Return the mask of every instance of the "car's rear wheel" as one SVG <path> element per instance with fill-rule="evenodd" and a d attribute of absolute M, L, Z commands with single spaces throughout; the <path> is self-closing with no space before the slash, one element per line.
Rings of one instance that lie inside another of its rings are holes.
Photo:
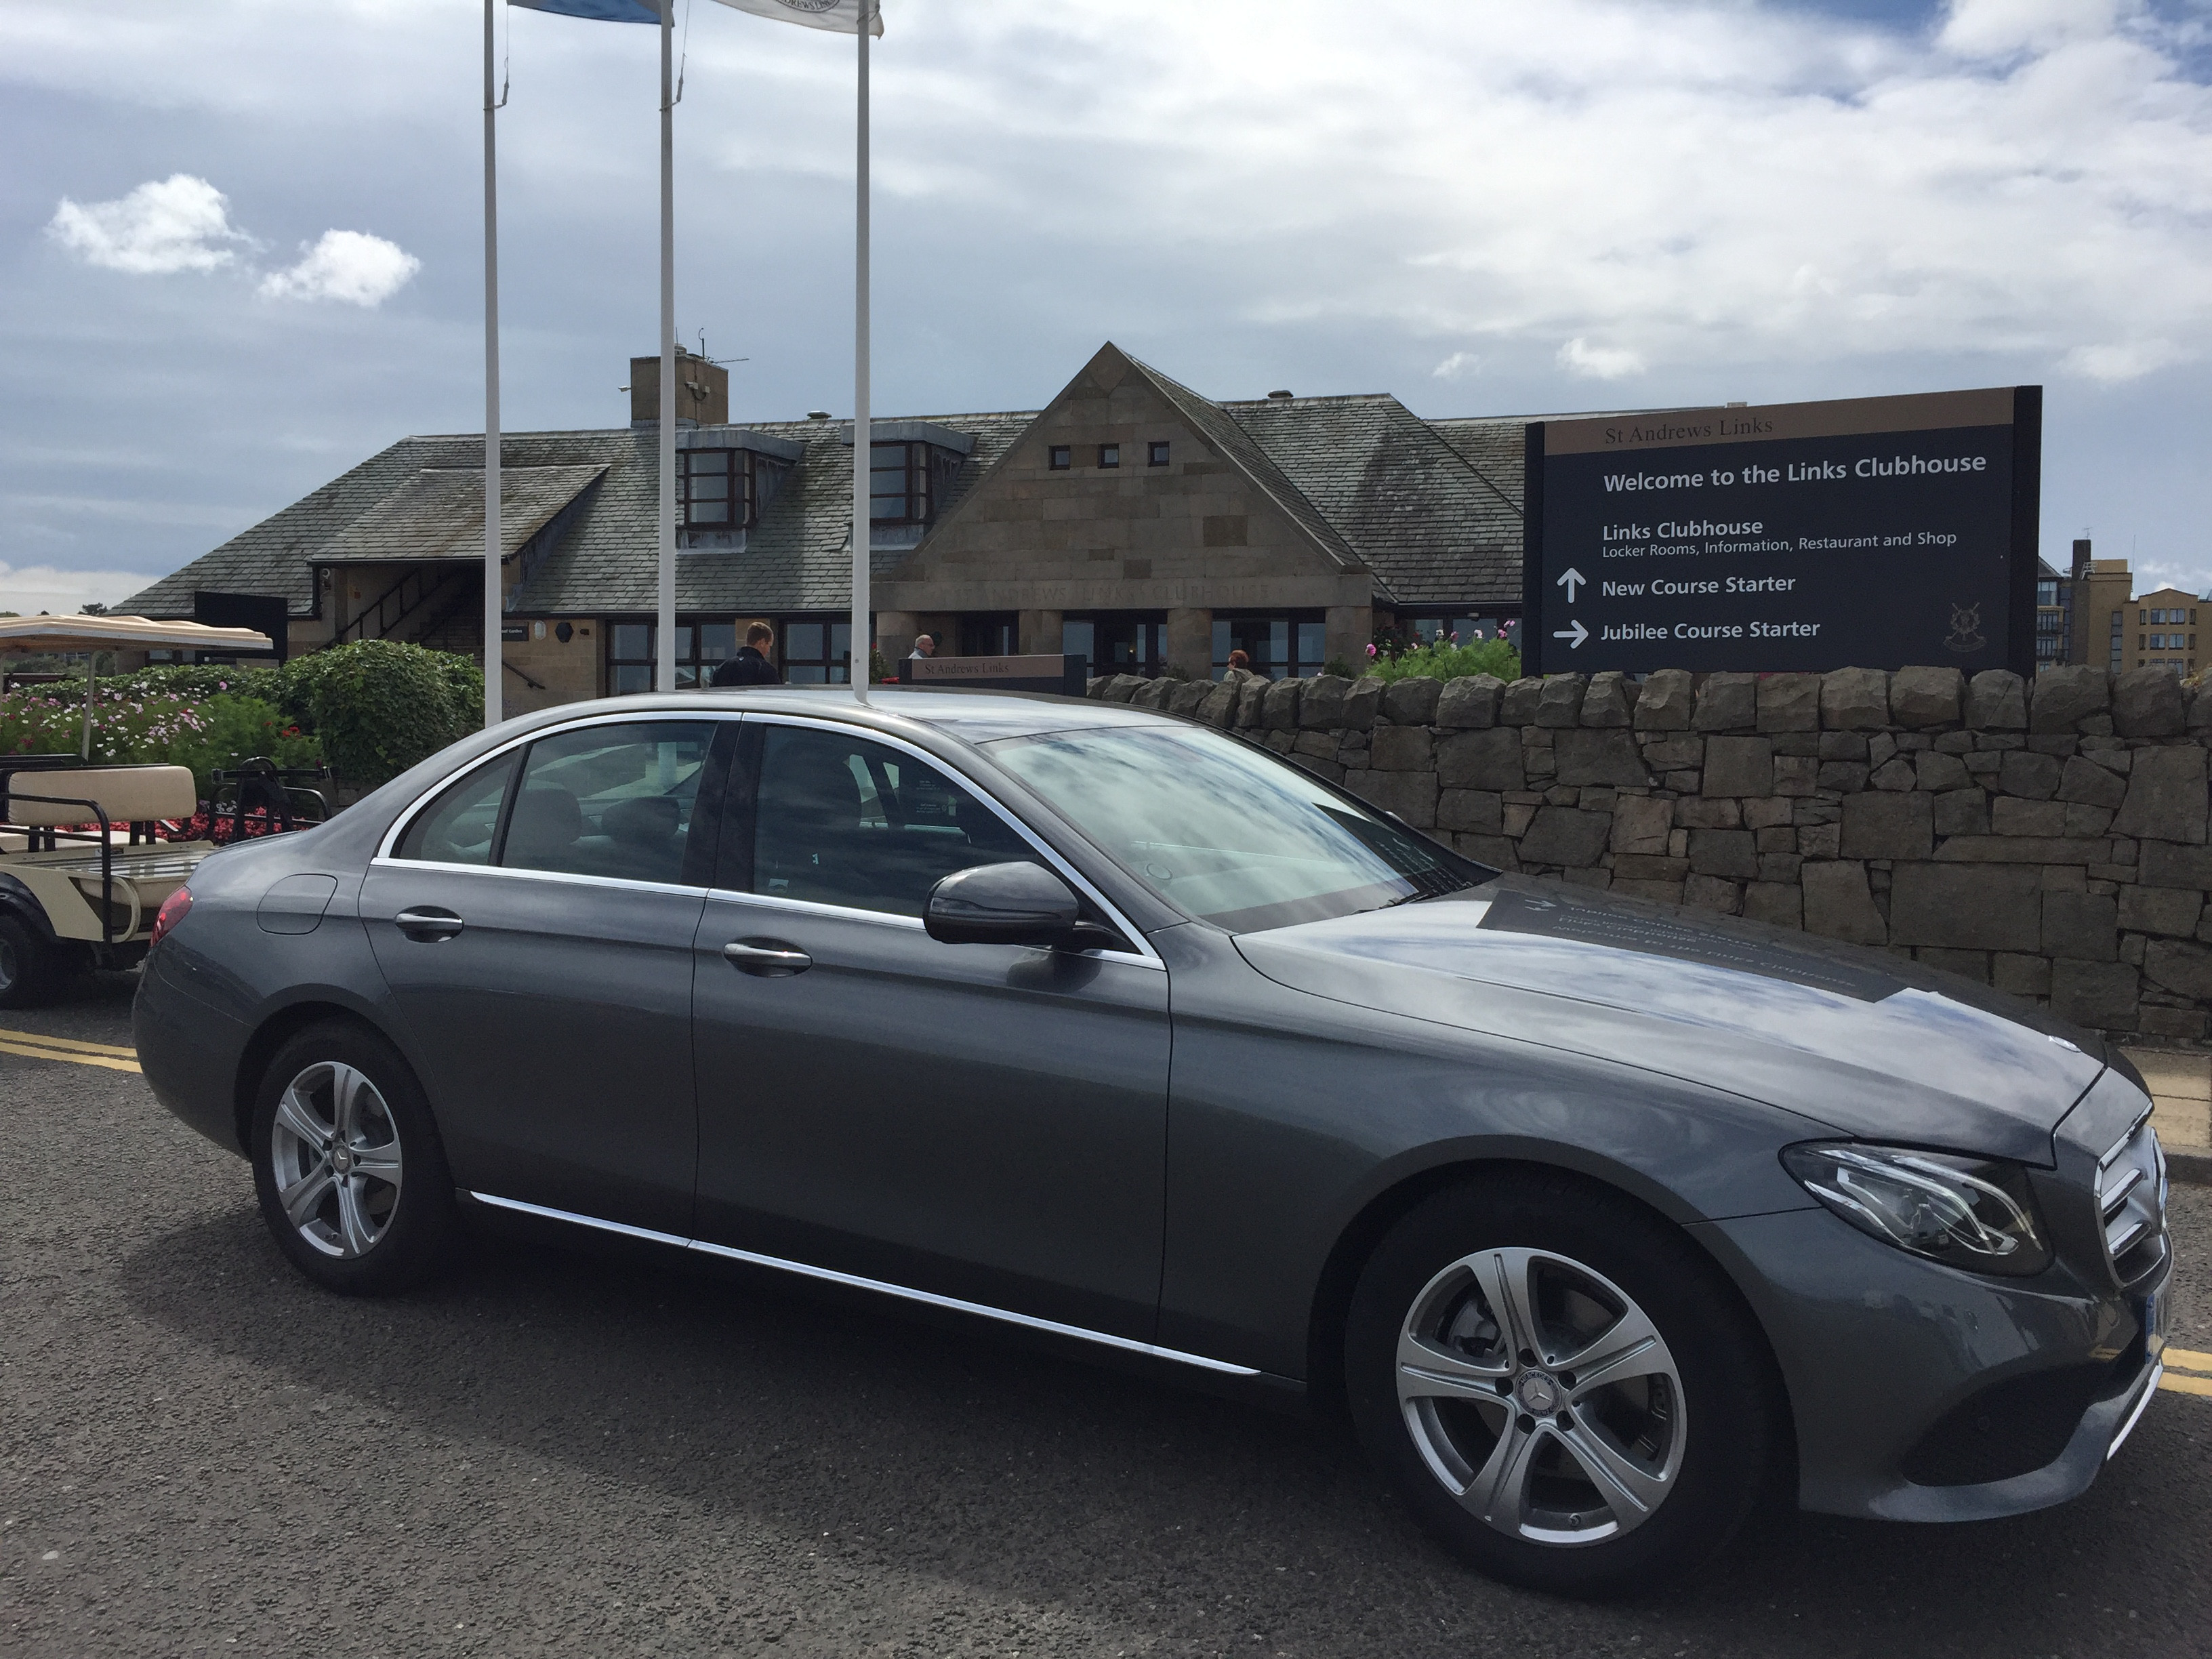
<path fill-rule="evenodd" d="M 56 985 L 57 968 L 53 951 L 24 922 L 15 915 L 0 915 L 0 1007 L 13 1008 L 33 1006 L 49 1000 Z"/>
<path fill-rule="evenodd" d="M 1710 1263 L 1672 1226 L 1626 1200 L 1566 1178 L 1522 1172 L 1486 1176 L 1432 1195 L 1406 1215 L 1374 1250 L 1354 1293 L 1346 1337 L 1346 1393 L 1363 1443 L 1427 1529 L 1470 1563 L 1502 1579 L 1560 1592 L 1601 1595 L 1650 1587 L 1692 1570 L 1722 1547 L 1751 1511 L 1769 1475 L 1778 1422 L 1762 1346 L 1749 1320 Z"/>
<path fill-rule="evenodd" d="M 335 1021 L 307 1028 L 283 1044 L 264 1074 L 252 1121 L 250 1147 L 264 1218 L 282 1249 L 307 1276 L 342 1294 L 388 1294 L 413 1286 L 439 1269 L 451 1255 L 458 1229 L 450 1174 L 426 1099 L 410 1067 L 388 1042 L 361 1026 Z"/>

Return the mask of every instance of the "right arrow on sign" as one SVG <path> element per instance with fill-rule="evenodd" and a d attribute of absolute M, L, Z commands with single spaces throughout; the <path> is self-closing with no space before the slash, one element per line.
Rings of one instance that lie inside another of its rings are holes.
<path fill-rule="evenodd" d="M 1555 584 L 1566 588 L 1568 603 L 1571 604 L 1575 601 L 1578 586 L 1586 584 L 1587 579 L 1577 569 L 1571 567 L 1557 580 Z"/>
<path fill-rule="evenodd" d="M 1571 648 L 1578 648 L 1589 636 L 1589 631 L 1577 620 L 1572 623 L 1569 629 L 1556 630 L 1552 637 L 1570 641 Z"/>

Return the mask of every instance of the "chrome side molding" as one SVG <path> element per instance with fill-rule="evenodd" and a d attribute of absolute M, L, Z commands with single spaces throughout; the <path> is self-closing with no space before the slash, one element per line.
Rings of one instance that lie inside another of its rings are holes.
<path fill-rule="evenodd" d="M 1224 1375 L 1250 1377 L 1262 1374 L 1256 1369 L 975 1303 L 810 1265 L 471 1190 L 468 1194 L 472 1200 L 497 1208 L 586 1227 L 756 1266 L 1022 1327 Z"/>

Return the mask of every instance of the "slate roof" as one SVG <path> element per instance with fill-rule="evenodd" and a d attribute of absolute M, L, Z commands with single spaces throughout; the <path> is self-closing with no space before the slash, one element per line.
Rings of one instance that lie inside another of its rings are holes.
<path fill-rule="evenodd" d="M 1305 530 L 1329 557 L 1374 574 L 1378 602 L 1411 607 L 1441 605 L 1516 605 L 1521 595 L 1522 421 L 1508 419 L 1422 421 L 1388 393 L 1215 403 L 1143 363 L 1133 363 L 1200 434 Z M 481 436 L 467 434 L 408 437 L 118 606 L 118 611 L 160 617 L 191 617 L 195 589 L 283 594 L 295 617 L 313 613 L 315 563 L 475 557 L 481 520 Z M 502 442 L 503 540 L 510 552 L 531 544 L 512 605 L 521 615 L 648 613 L 654 608 L 659 447 L 651 428 L 508 434 Z M 844 422 L 747 422 L 749 429 L 799 446 L 801 453 L 739 551 L 678 552 L 677 605 L 684 612 L 771 614 L 842 610 L 848 603 L 851 458 Z M 1036 421 L 1037 410 L 919 417 L 971 435 L 975 445 L 939 501 L 939 515 L 963 499 Z M 888 578 L 915 549 L 877 545 L 872 568 Z"/>

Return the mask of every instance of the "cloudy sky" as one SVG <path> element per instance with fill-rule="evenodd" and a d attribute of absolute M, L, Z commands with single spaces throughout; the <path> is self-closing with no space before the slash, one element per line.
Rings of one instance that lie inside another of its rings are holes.
<path fill-rule="evenodd" d="M 1106 338 L 1214 397 L 1390 390 L 1422 415 L 1506 414 L 2041 383 L 2048 386 L 2043 537 L 2055 562 L 2081 533 L 2157 580 L 2212 589 L 2212 0 L 888 0 L 876 66 L 876 409 L 890 414 L 1036 407 Z M 404 434 L 481 425 L 480 6 L 471 0 L 8 0 L 0 15 L 0 607 L 67 609 L 130 593 Z M 851 41 L 687 0 L 688 73 L 678 131 L 680 327 L 731 365 L 737 419 L 850 411 Z M 501 19 L 513 94 L 501 120 L 505 405 L 510 428 L 619 424 L 629 356 L 654 349 L 655 32 L 515 11 Z"/>

